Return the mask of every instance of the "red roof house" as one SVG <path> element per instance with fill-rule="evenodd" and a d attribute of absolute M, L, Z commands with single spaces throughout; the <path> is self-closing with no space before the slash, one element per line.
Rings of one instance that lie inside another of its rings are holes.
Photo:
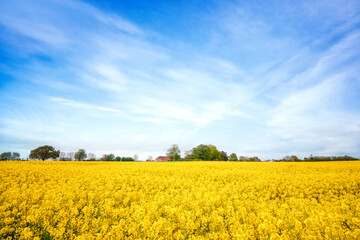
<path fill-rule="evenodd" d="M 170 158 L 166 156 L 160 156 L 156 158 L 155 161 L 161 162 L 165 162 L 170 160 Z"/>

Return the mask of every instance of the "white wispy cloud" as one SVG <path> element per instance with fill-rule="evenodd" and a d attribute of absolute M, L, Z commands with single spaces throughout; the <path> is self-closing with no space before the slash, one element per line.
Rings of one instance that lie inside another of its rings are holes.
<path fill-rule="evenodd" d="M 94 110 L 120 114 L 123 112 L 117 109 L 111 108 L 110 108 L 102 106 L 94 105 L 80 102 L 72 100 L 66 99 L 59 97 L 50 97 L 50 100 L 73 108 L 86 109 Z"/>
<path fill-rule="evenodd" d="M 27 60 L 4 68 L 4 72 L 17 80 L 23 95 L 30 96 L 31 100 L 15 100 L 7 95 L 6 100 L 18 109 L 14 120 L 6 116 L 15 113 L 10 106 L 2 111 L 0 131 L 3 136 L 11 136 L 12 141 L 18 141 L 23 136 L 25 145 L 32 140 L 37 144 L 48 141 L 67 151 L 83 147 L 100 154 L 108 151 L 128 155 L 140 153 L 142 158 L 156 154 L 162 154 L 170 144 L 178 143 L 187 150 L 198 143 L 212 143 L 227 151 L 271 157 L 276 153 L 285 154 L 290 152 L 305 155 L 312 153 L 341 153 L 358 154 L 359 108 L 346 111 L 347 92 L 359 84 L 360 33 L 355 27 L 359 20 L 359 7 L 355 1 L 350 1 L 343 6 L 335 1 L 326 4 L 326 9 L 332 9 L 336 14 L 328 22 L 323 19 L 329 14 L 321 7 L 326 3 L 320 2 L 299 4 L 298 9 L 287 7 L 277 13 L 273 22 L 266 13 L 269 5 L 262 3 L 264 12 L 257 12 L 247 3 L 235 3 L 220 5 L 215 14 L 209 16 L 206 35 L 214 37 L 203 48 L 191 43 L 181 43 L 177 40 L 144 28 L 114 13 L 105 12 L 83 1 L 69 0 L 60 0 L 32 2 L 18 0 L 0 4 L 0 22 L 6 36 L 0 39 L 13 48 L 13 55 Z M 313 22 L 319 28 L 311 32 L 308 28 Z M 345 144 L 335 145 L 338 138 Z"/>

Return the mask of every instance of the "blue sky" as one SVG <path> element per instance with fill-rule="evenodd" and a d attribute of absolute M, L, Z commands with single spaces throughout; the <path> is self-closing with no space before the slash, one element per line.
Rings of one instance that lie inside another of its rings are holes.
<path fill-rule="evenodd" d="M 25 158 L 33 148 L 47 144 L 66 152 L 75 151 L 82 148 L 99 156 L 108 152 L 123 156 L 139 155 L 140 159 L 164 155 L 171 144 L 178 144 L 182 152 L 201 144 L 212 144 L 227 152 L 247 156 L 258 156 L 263 160 L 295 154 L 299 157 L 314 155 L 350 155 L 360 157 L 360 2 L 356 0 L 330 1 L 140 1 L 13 0 L 0 2 L 0 151 L 18 151 Z"/>

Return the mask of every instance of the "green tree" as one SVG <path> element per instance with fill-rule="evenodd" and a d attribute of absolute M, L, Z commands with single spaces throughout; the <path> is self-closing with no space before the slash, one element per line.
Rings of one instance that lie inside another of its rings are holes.
<path fill-rule="evenodd" d="M 115 159 L 115 155 L 111 153 L 112 154 L 105 155 L 105 159 L 103 160 L 108 161 L 114 161 Z"/>
<path fill-rule="evenodd" d="M 0 155 L 0 159 L 3 160 L 12 160 L 12 153 L 10 152 L 4 152 Z"/>
<path fill-rule="evenodd" d="M 228 157 L 226 152 L 222 151 L 220 152 L 220 156 L 219 160 L 222 161 L 228 161 Z"/>
<path fill-rule="evenodd" d="M 75 159 L 79 161 L 80 161 L 84 160 L 87 156 L 87 155 L 84 149 L 79 149 L 79 151 L 75 153 Z"/>
<path fill-rule="evenodd" d="M 230 156 L 229 161 L 237 161 L 238 159 L 236 154 L 234 153 L 233 152 Z"/>
<path fill-rule="evenodd" d="M 196 147 L 192 149 L 192 154 L 195 159 L 206 160 L 211 160 L 209 161 L 215 160 L 219 160 L 220 158 L 220 153 L 216 147 L 212 145 L 207 145 L 201 144 Z"/>
<path fill-rule="evenodd" d="M 209 155 L 209 159 L 207 160 L 219 160 L 220 158 L 220 153 L 216 147 L 212 145 L 208 145 L 209 147 L 209 151 L 210 151 Z"/>
<path fill-rule="evenodd" d="M 251 158 L 250 156 L 249 161 L 254 162 L 258 162 L 261 160 L 256 156 L 252 157 Z"/>
<path fill-rule="evenodd" d="M 121 157 L 117 156 L 115 159 L 115 161 L 121 161 Z"/>
<path fill-rule="evenodd" d="M 180 159 L 180 151 L 178 145 L 174 144 L 168 149 L 167 154 L 168 158 L 169 157 L 171 161 L 175 161 Z"/>
<path fill-rule="evenodd" d="M 45 160 L 51 158 L 55 159 L 59 157 L 60 152 L 58 149 L 57 152 L 54 148 L 54 147 L 47 145 L 43 145 L 45 146 L 41 146 L 31 151 L 31 152 L 29 156 L 30 159 L 40 159 L 44 161 Z"/>
<path fill-rule="evenodd" d="M 192 149 L 192 153 L 195 159 L 206 160 L 210 160 L 210 147 L 207 145 L 201 144 L 196 147 Z"/>

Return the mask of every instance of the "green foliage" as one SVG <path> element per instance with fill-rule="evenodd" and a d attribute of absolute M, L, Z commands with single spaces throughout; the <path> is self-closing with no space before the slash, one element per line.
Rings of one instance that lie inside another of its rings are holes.
<path fill-rule="evenodd" d="M 104 157 L 104 161 L 114 161 L 115 159 L 115 155 L 111 153 L 112 154 L 105 155 Z"/>
<path fill-rule="evenodd" d="M 229 161 L 237 161 L 238 159 L 236 154 L 234 153 L 233 152 L 230 156 Z"/>
<path fill-rule="evenodd" d="M 178 145 L 174 144 L 168 149 L 167 154 L 168 158 L 169 157 L 171 161 L 176 161 L 180 159 L 180 151 Z"/>
<path fill-rule="evenodd" d="M 222 161 L 228 161 L 228 156 L 226 152 L 222 151 L 220 152 L 220 156 L 219 160 Z"/>
<path fill-rule="evenodd" d="M 0 160 L 20 160 L 20 154 L 17 152 L 2 152 L 4 153 L 0 154 Z"/>
<path fill-rule="evenodd" d="M 195 159 L 208 160 L 209 160 L 210 156 L 210 149 L 208 145 L 201 144 L 196 147 L 192 149 L 192 153 Z"/>
<path fill-rule="evenodd" d="M 257 162 L 261 160 L 256 156 L 252 157 L 250 157 L 249 160 L 251 162 Z"/>
<path fill-rule="evenodd" d="M 12 160 L 12 153 L 10 152 L 4 152 L 0 155 L 0 159 L 3 160 Z"/>
<path fill-rule="evenodd" d="M 135 160 L 131 157 L 123 157 L 117 156 L 116 158 L 114 154 L 108 154 L 110 155 L 105 155 L 99 160 L 104 161 L 133 161 Z"/>
<path fill-rule="evenodd" d="M 358 159 L 350 156 L 344 155 L 346 156 L 338 156 L 334 157 L 322 156 L 312 156 L 311 154 L 310 158 L 304 158 L 304 161 L 347 161 L 360 160 Z"/>
<path fill-rule="evenodd" d="M 210 151 L 210 156 L 209 160 L 219 160 L 220 158 L 220 153 L 215 146 L 211 145 L 209 145 Z"/>
<path fill-rule="evenodd" d="M 29 156 L 30 159 L 40 159 L 44 161 L 45 160 L 51 158 L 55 159 L 59 157 L 60 152 L 58 149 L 57 152 L 54 148 L 54 147 L 47 145 L 43 145 L 45 146 L 41 146 L 31 151 L 31 152 Z"/>
<path fill-rule="evenodd" d="M 207 145 L 201 144 L 196 147 L 192 149 L 192 153 L 195 159 L 208 160 L 219 160 L 220 158 L 220 153 L 215 146 L 211 145 Z"/>
<path fill-rule="evenodd" d="M 341 156 L 335 157 L 331 160 L 335 161 L 347 161 L 356 160 L 360 160 L 357 158 L 353 157 L 345 155 L 346 156 Z"/>
<path fill-rule="evenodd" d="M 79 149 L 79 151 L 75 153 L 75 159 L 79 161 L 80 161 L 84 160 L 87 156 L 87 155 L 84 149 Z"/>

